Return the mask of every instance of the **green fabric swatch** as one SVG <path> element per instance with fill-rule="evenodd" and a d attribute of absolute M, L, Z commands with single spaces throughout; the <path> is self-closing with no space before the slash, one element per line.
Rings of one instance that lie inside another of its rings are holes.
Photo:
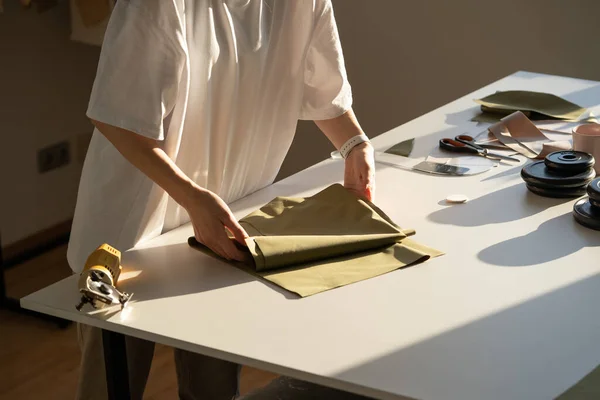
<path fill-rule="evenodd" d="M 587 111 L 585 108 L 554 95 L 546 93 L 526 91 L 504 91 L 495 93 L 475 101 L 476 103 L 480 104 L 483 112 L 488 113 L 497 114 L 499 118 L 504 115 L 508 115 L 516 111 L 520 111 L 527 115 L 532 119 L 539 119 L 533 113 L 538 114 L 546 118 L 550 118 L 568 120 L 577 120 Z"/>
<path fill-rule="evenodd" d="M 600 365 L 591 372 L 557 398 L 557 400 L 579 400 L 596 399 L 600 398 Z"/>
<path fill-rule="evenodd" d="M 384 213 L 372 203 L 358 198 L 338 183 L 310 197 L 304 198 L 277 197 L 263 207 L 241 219 L 240 223 L 251 237 L 246 241 L 253 263 L 231 262 L 236 266 L 282 287 L 303 297 L 380 275 L 443 254 L 443 253 L 406 238 L 415 234 L 414 230 L 403 230 Z M 216 256 L 192 237 L 189 241 L 189 245 Z"/>

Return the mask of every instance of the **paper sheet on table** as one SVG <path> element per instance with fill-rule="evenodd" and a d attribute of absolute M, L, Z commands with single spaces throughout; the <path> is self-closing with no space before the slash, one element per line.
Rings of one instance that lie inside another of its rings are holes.
<path fill-rule="evenodd" d="M 469 168 L 470 173 L 468 175 L 478 174 L 489 170 L 498 165 L 498 161 L 475 155 L 467 155 L 463 153 L 454 153 L 442 150 L 438 146 L 434 148 L 426 159 L 426 161 L 442 164 Z"/>
<path fill-rule="evenodd" d="M 414 230 L 402 229 L 372 203 L 359 199 L 338 183 L 310 197 L 304 198 L 276 198 L 260 209 L 241 219 L 240 223 L 251 237 L 246 242 L 254 263 L 231 263 L 242 269 L 303 297 L 370 278 L 444 254 L 439 251 L 420 244 L 407 237 L 416 234 Z M 190 245 L 214 256 L 207 248 L 190 238 Z"/>
<path fill-rule="evenodd" d="M 537 128 L 544 132 L 550 132 L 561 133 L 565 135 L 571 135 L 574 128 L 586 122 L 577 121 L 545 120 L 541 120 L 539 121 L 532 121 Z"/>
<path fill-rule="evenodd" d="M 375 161 L 377 162 L 407 170 L 412 170 L 413 166 L 420 162 L 416 159 L 410 158 L 384 152 L 375 152 Z"/>
<path fill-rule="evenodd" d="M 571 149 L 571 144 L 569 140 L 554 141 L 542 133 L 522 112 L 518 111 L 506 117 L 499 122 L 489 127 L 489 131 L 502 143 L 517 152 L 529 158 L 538 159 L 542 159 L 548 154 L 554 151 L 567 150 Z"/>
<path fill-rule="evenodd" d="M 379 151 L 376 155 L 376 161 L 385 164 L 399 168 L 412 171 L 418 171 L 425 172 L 421 167 L 423 162 L 428 162 L 443 165 L 448 165 L 465 168 L 459 175 L 473 175 L 488 171 L 496 164 L 491 165 L 489 161 L 480 156 L 458 155 L 453 155 L 446 157 L 440 154 L 431 154 L 424 158 L 414 159 L 390 154 Z M 455 175 L 445 171 L 441 174 Z"/>
<path fill-rule="evenodd" d="M 474 101 L 479 104 L 486 110 L 509 114 L 516 111 L 535 113 L 558 119 L 571 120 L 578 120 L 586 113 L 587 109 L 555 95 L 547 93 L 514 90 L 509 91 L 498 92 Z"/>

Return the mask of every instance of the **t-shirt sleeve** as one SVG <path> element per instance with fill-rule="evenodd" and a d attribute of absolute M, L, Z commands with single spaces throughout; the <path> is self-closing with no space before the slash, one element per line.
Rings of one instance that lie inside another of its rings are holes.
<path fill-rule="evenodd" d="M 174 2 L 167 0 L 147 0 L 143 2 L 131 0 L 117 2 L 106 30 L 95 80 L 93 86 L 87 112 L 89 118 L 138 133 L 144 136 L 159 140 L 164 140 L 163 120 L 172 112 L 177 97 L 180 78 L 186 59 L 185 43 L 182 32 L 181 20 Z"/>
<path fill-rule="evenodd" d="M 300 119 L 307 120 L 321 120 L 334 118 L 343 114 L 352 107 L 352 94 L 350 85 L 348 81 L 337 27 L 331 2 L 330 0 L 325 0 L 321 2 L 321 10 L 319 10 L 312 39 L 308 50 L 305 62 L 303 103 L 300 114 Z"/>

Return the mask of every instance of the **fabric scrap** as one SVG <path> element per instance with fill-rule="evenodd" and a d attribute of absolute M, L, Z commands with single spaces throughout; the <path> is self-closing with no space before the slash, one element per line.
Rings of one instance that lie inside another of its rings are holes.
<path fill-rule="evenodd" d="M 567 140 L 563 141 L 554 141 L 550 139 L 529 120 L 526 115 L 519 111 L 517 111 L 501 119 L 501 121 L 489 127 L 489 131 L 502 143 L 513 150 L 529 158 L 536 159 L 542 159 L 548 154 L 555 151 L 568 150 L 572 147 L 571 142 Z"/>

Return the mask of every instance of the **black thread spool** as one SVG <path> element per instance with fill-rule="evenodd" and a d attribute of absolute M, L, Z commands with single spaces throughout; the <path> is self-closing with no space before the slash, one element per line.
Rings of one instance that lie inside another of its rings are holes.
<path fill-rule="evenodd" d="M 574 204 L 573 211 L 573 215 L 576 221 L 580 224 L 588 228 L 600 231 L 600 208 L 594 206 L 590 203 L 589 198 L 586 197 L 579 200 Z"/>
<path fill-rule="evenodd" d="M 596 201 L 596 202 L 600 202 L 600 178 L 595 178 L 587 187 L 587 192 L 590 198 Z"/>
<path fill-rule="evenodd" d="M 586 172 L 595 166 L 595 159 L 591 154 L 579 151 L 567 150 L 569 151 L 559 151 L 551 153 L 546 156 L 544 161 L 546 166 L 553 171 L 569 173 Z"/>
<path fill-rule="evenodd" d="M 581 172 L 567 171 L 548 168 L 545 161 L 534 162 L 523 167 L 521 171 L 521 176 L 526 183 L 529 190 L 538 195 L 548 197 L 579 197 L 585 194 L 588 184 L 593 180 L 595 173 L 593 169 L 589 168 Z"/>
<path fill-rule="evenodd" d="M 574 204 L 573 211 L 573 215 L 576 221 L 582 225 L 595 230 L 600 230 L 600 178 L 596 178 L 587 186 L 586 191 L 589 197 L 585 197 L 579 200 Z"/>
<path fill-rule="evenodd" d="M 586 192 L 586 187 L 552 188 L 542 187 L 528 183 L 526 183 L 527 188 L 533 193 L 544 197 L 559 198 L 570 198 L 583 196 Z"/>

